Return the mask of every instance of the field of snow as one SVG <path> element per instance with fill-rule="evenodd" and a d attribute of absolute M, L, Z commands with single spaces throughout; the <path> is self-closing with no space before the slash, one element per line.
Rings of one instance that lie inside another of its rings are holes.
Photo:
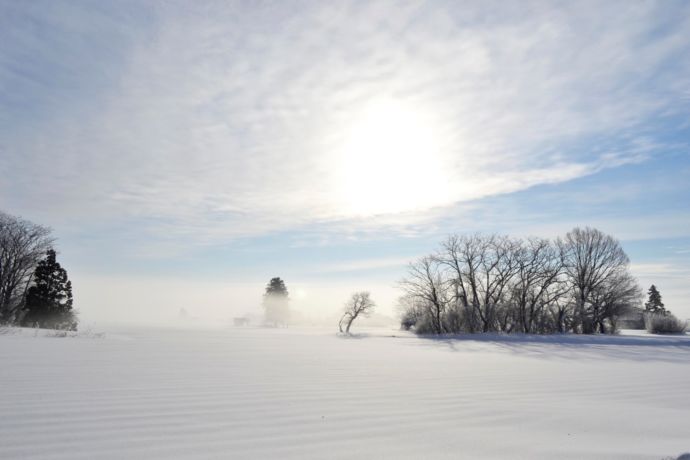
<path fill-rule="evenodd" d="M 0 459 L 193 459 L 595 459 L 656 460 L 690 451 L 690 337 L 619 336 L 615 337 L 477 337 L 449 339 L 425 339 L 392 330 L 369 331 L 357 337 L 338 337 L 332 330 L 237 328 L 222 330 L 162 330 L 129 328 L 106 330 L 105 337 L 50 337 L 23 330 L 0 334 Z"/>

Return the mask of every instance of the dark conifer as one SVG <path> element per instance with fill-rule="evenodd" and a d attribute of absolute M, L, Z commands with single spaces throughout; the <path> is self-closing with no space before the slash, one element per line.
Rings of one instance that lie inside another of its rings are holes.
<path fill-rule="evenodd" d="M 263 305 L 265 312 L 265 323 L 274 326 L 287 326 L 289 318 L 289 295 L 284 281 L 278 277 L 274 277 L 269 282 L 265 290 Z"/>
<path fill-rule="evenodd" d="M 645 312 L 664 314 L 664 316 L 667 312 L 665 309 L 664 303 L 662 301 L 660 292 L 659 292 L 654 284 L 648 289 L 648 300 L 645 304 Z"/>
<path fill-rule="evenodd" d="M 73 305 L 72 287 L 65 270 L 56 260 L 56 252 L 51 249 L 46 252 L 46 257 L 40 261 L 34 273 L 33 284 L 27 291 L 25 306 L 26 313 L 22 322 L 23 326 L 76 330 L 77 322 L 76 316 L 72 309 Z"/>
<path fill-rule="evenodd" d="M 279 277 L 275 277 L 270 280 L 268 286 L 267 284 L 266 289 L 265 296 L 273 296 L 288 297 L 288 292 L 286 286 L 283 280 Z"/>

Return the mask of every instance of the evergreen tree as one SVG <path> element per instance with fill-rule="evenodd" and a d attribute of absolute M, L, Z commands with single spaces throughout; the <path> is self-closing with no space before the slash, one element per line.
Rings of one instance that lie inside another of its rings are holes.
<path fill-rule="evenodd" d="M 648 289 L 648 300 L 645 304 L 645 312 L 664 314 L 665 316 L 666 312 L 664 304 L 662 301 L 660 292 L 659 292 L 654 284 Z"/>
<path fill-rule="evenodd" d="M 72 285 L 68 278 L 66 270 L 56 261 L 56 252 L 49 248 L 44 259 L 40 261 L 34 273 L 33 284 L 27 291 L 25 306 L 26 314 L 21 322 L 25 326 L 37 326 L 43 328 L 50 328 L 76 330 L 77 324 L 76 316 L 72 308 L 73 304 Z"/>
<path fill-rule="evenodd" d="M 288 297 L 288 291 L 284 282 L 280 277 L 273 277 L 270 281 L 266 288 L 265 296 L 271 296 Z"/>
<path fill-rule="evenodd" d="M 287 325 L 289 316 L 288 300 L 289 302 L 288 291 L 283 280 L 278 277 L 274 277 L 269 282 L 265 290 L 263 304 L 265 311 L 265 319 L 266 323 L 274 326 Z"/>

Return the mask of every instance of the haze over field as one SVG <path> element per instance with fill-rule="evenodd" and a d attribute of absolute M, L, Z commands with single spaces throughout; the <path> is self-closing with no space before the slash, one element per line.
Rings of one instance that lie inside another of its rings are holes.
<path fill-rule="evenodd" d="M 293 308 L 314 321 L 333 316 L 353 290 L 370 290 L 382 313 L 392 316 L 405 263 L 430 252 L 447 233 L 497 232 L 520 236 L 556 237 L 576 226 L 591 225 L 620 238 L 642 286 L 658 285 L 668 308 L 679 316 L 690 317 L 690 157 L 690 4 L 684 1 L 536 2 L 305 2 L 249 3 L 0 1 L 0 210 L 55 228 L 62 263 L 69 271 L 83 324 L 106 321 L 173 322 L 182 307 L 200 321 L 217 322 L 260 309 L 262 290 L 272 276 L 282 276 L 290 291 Z"/>

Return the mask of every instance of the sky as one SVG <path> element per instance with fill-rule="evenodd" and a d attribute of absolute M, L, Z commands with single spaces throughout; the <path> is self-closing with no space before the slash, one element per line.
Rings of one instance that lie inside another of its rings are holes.
<path fill-rule="evenodd" d="M 336 2 L 0 1 L 0 210 L 53 227 L 61 262 L 71 276 L 82 322 L 173 320 L 182 308 L 201 321 L 223 322 L 244 313 L 259 313 L 263 288 L 271 277 L 282 276 L 290 290 L 293 308 L 308 318 L 331 318 L 354 290 L 369 290 L 384 314 L 392 315 L 407 263 L 433 250 L 450 233 L 494 232 L 519 236 L 557 237 L 577 226 L 593 226 L 619 238 L 643 287 L 658 286 L 668 309 L 690 318 L 690 5 L 689 1 L 473 2 L 340 1 Z"/>

